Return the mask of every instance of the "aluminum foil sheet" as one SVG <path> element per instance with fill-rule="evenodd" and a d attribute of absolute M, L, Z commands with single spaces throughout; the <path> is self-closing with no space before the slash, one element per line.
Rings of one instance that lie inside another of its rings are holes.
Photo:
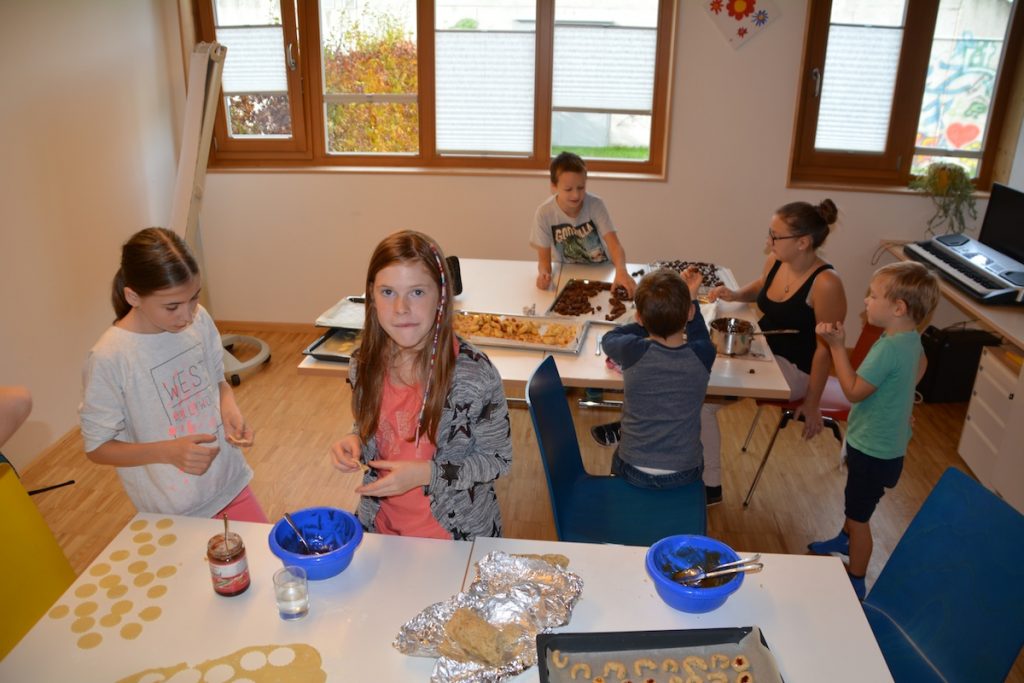
<path fill-rule="evenodd" d="M 432 683 L 495 683 L 516 675 L 536 664 L 537 654 L 535 643 L 537 634 L 567 624 L 583 589 L 582 579 L 574 573 L 543 560 L 495 551 L 487 555 L 477 563 L 477 576 L 466 590 L 445 601 L 430 605 L 401 627 L 393 643 L 394 648 L 407 655 L 438 658 L 431 676 Z M 511 659 L 499 667 L 442 656 L 439 649 L 445 638 L 444 626 L 456 610 L 463 607 L 470 608 L 497 628 L 514 624 L 522 628 L 521 634 L 515 638 Z"/>

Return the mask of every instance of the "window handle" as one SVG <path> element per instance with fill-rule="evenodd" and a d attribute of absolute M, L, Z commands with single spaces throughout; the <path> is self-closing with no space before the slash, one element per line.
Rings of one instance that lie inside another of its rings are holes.
<path fill-rule="evenodd" d="M 292 71 L 296 71 L 297 65 L 293 53 L 294 43 L 288 43 L 286 51 L 286 60 L 288 68 Z"/>
<path fill-rule="evenodd" d="M 811 72 L 811 76 L 814 82 L 814 97 L 819 99 L 821 92 L 821 70 L 818 68 L 813 68 Z"/>

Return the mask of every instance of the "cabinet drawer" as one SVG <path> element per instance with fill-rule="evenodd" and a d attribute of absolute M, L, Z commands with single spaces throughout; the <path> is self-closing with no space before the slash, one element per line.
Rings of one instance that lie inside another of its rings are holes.
<path fill-rule="evenodd" d="M 985 375 L 989 381 L 1006 394 L 1012 393 L 1017 383 L 1017 374 L 997 354 L 986 347 L 982 351 L 978 369 L 978 376 Z"/>
<path fill-rule="evenodd" d="M 996 449 L 984 433 L 976 427 L 973 420 L 967 420 L 964 425 L 959 445 L 958 452 L 980 482 L 989 488 L 993 488 L 995 475 Z"/>
<path fill-rule="evenodd" d="M 1016 390 L 1016 378 L 1012 378 L 1001 363 L 990 358 L 988 365 L 979 365 L 971 398 L 970 411 L 976 411 L 985 410 L 991 414 L 1000 426 L 1005 424 L 1015 399 L 1014 394 Z"/>

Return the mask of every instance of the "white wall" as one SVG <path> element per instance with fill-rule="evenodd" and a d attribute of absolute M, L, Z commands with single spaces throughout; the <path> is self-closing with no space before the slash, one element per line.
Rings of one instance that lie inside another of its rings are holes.
<path fill-rule="evenodd" d="M 851 300 L 849 325 L 858 325 L 859 300 L 873 269 L 870 260 L 881 238 L 922 239 L 932 204 L 923 196 L 786 189 L 786 179 L 804 32 L 805 2 L 785 1 L 781 18 L 738 51 L 727 44 L 697 2 L 681 2 L 667 183 L 592 178 L 587 189 L 605 198 L 632 263 L 663 259 L 707 260 L 729 265 L 743 282 L 756 276 L 763 262 L 762 249 L 770 215 L 780 204 L 799 199 L 817 201 L 828 195 L 840 206 L 841 224 L 824 249 L 844 277 Z M 448 253 L 474 257 L 533 258 L 527 236 L 534 209 L 548 194 L 547 178 L 335 173 L 221 173 L 210 173 L 201 221 L 212 304 L 217 319 L 265 321 L 309 322 L 346 294 L 361 291 L 368 255 L 379 238 L 398 228 L 418 228 L 436 237 Z"/>
<path fill-rule="evenodd" d="M 2 450 L 20 468 L 76 424 L 81 368 L 89 347 L 113 318 L 108 289 L 118 261 L 120 244 L 139 227 L 167 222 L 176 165 L 175 141 L 178 127 L 173 99 L 183 86 L 175 4 L 161 1 L 77 0 L 16 0 L 0 3 L 0 121 L 4 142 L 0 164 L 0 384 L 26 384 L 34 395 L 34 411 L 29 421 Z"/>

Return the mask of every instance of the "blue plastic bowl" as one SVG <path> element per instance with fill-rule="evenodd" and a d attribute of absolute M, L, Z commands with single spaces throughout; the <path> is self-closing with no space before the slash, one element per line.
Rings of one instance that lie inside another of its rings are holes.
<path fill-rule="evenodd" d="M 729 596 L 741 587 L 744 579 L 744 573 L 734 574 L 729 581 L 719 586 L 709 587 L 686 586 L 676 582 L 669 577 L 676 571 L 687 568 L 696 563 L 706 564 L 707 553 L 718 554 L 717 564 L 739 560 L 739 555 L 727 545 L 709 537 L 697 535 L 675 535 L 659 540 L 649 548 L 645 560 L 646 570 L 651 577 L 657 592 L 664 602 L 675 609 L 691 613 L 705 613 L 721 607 Z"/>
<path fill-rule="evenodd" d="M 318 554 L 306 554 L 296 534 L 283 518 L 273 526 L 268 539 L 270 549 L 287 566 L 298 566 L 305 569 L 309 580 L 321 580 L 335 576 L 348 567 L 363 536 L 363 530 L 357 518 L 347 511 L 330 507 L 311 507 L 292 513 L 292 518 L 306 540 L 316 549 L 321 548 L 328 551 Z"/>

